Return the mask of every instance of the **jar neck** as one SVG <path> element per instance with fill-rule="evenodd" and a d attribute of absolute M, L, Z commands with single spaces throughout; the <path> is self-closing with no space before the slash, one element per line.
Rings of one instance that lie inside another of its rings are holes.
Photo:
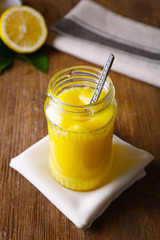
<path fill-rule="evenodd" d="M 106 81 L 104 86 L 104 90 L 106 94 L 103 98 L 92 104 L 88 104 L 81 106 L 74 105 L 68 104 L 62 101 L 58 98 L 58 95 L 62 92 L 71 88 L 79 87 L 81 88 L 85 87 L 89 87 L 93 89 L 95 89 L 97 83 L 101 72 L 100 70 L 95 68 L 83 66 L 78 66 L 66 69 L 62 71 L 53 76 L 49 84 L 48 90 L 47 94 L 49 98 L 50 104 L 52 106 L 62 113 L 66 114 L 83 115 L 89 115 L 98 113 L 102 111 L 111 105 L 115 98 L 115 92 L 113 84 L 110 78 L 108 77 Z"/>

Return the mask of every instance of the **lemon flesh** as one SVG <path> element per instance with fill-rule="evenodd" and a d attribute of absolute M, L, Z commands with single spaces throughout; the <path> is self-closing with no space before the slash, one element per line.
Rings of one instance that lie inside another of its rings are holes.
<path fill-rule="evenodd" d="M 35 51 L 43 45 L 47 37 L 47 27 L 44 19 L 42 15 L 36 10 L 30 7 L 26 6 L 16 6 L 8 9 L 2 14 L 1 18 L 0 27 L 1 37 L 5 44 L 10 48 L 17 52 L 22 53 L 30 53 Z"/>

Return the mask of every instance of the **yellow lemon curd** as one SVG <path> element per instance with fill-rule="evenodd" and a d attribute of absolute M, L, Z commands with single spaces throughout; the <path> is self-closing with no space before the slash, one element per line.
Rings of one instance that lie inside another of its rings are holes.
<path fill-rule="evenodd" d="M 89 104 L 94 90 L 91 86 L 81 86 L 75 87 L 68 87 L 62 91 L 58 92 L 56 98 L 63 107 L 63 112 L 60 107 L 53 103 L 49 96 L 47 98 L 45 104 L 45 109 L 48 125 L 50 148 L 50 157 L 49 161 L 51 172 L 58 182 L 68 188 L 73 190 L 84 191 L 99 187 L 106 181 L 110 172 L 112 164 L 112 143 L 113 129 L 116 112 L 116 104 L 115 99 L 111 98 L 108 100 L 110 104 L 104 105 L 106 94 L 105 88 L 101 94 L 99 100 L 100 104 L 104 107 L 95 104 L 94 108 L 90 107 L 93 104 Z"/>

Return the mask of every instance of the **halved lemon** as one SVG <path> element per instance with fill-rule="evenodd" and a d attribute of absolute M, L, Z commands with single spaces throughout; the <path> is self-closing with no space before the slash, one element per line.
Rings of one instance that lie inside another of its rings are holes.
<path fill-rule="evenodd" d="M 22 53 L 30 53 L 35 51 L 41 47 L 44 43 L 47 37 L 48 30 L 44 19 L 42 15 L 36 10 L 31 7 L 27 6 L 15 6 L 8 9 L 2 14 L 0 24 L 0 34 L 2 39 L 7 46 L 17 52 Z"/>

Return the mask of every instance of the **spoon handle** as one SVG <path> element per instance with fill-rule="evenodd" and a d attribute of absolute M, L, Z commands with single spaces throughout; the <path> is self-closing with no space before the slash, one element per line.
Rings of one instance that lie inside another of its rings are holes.
<path fill-rule="evenodd" d="M 90 104 L 95 103 L 98 99 L 103 88 L 104 84 L 106 80 L 110 69 L 114 60 L 114 55 L 112 54 L 110 54 L 105 65 L 103 69 L 100 77 L 97 84 L 91 99 Z"/>

